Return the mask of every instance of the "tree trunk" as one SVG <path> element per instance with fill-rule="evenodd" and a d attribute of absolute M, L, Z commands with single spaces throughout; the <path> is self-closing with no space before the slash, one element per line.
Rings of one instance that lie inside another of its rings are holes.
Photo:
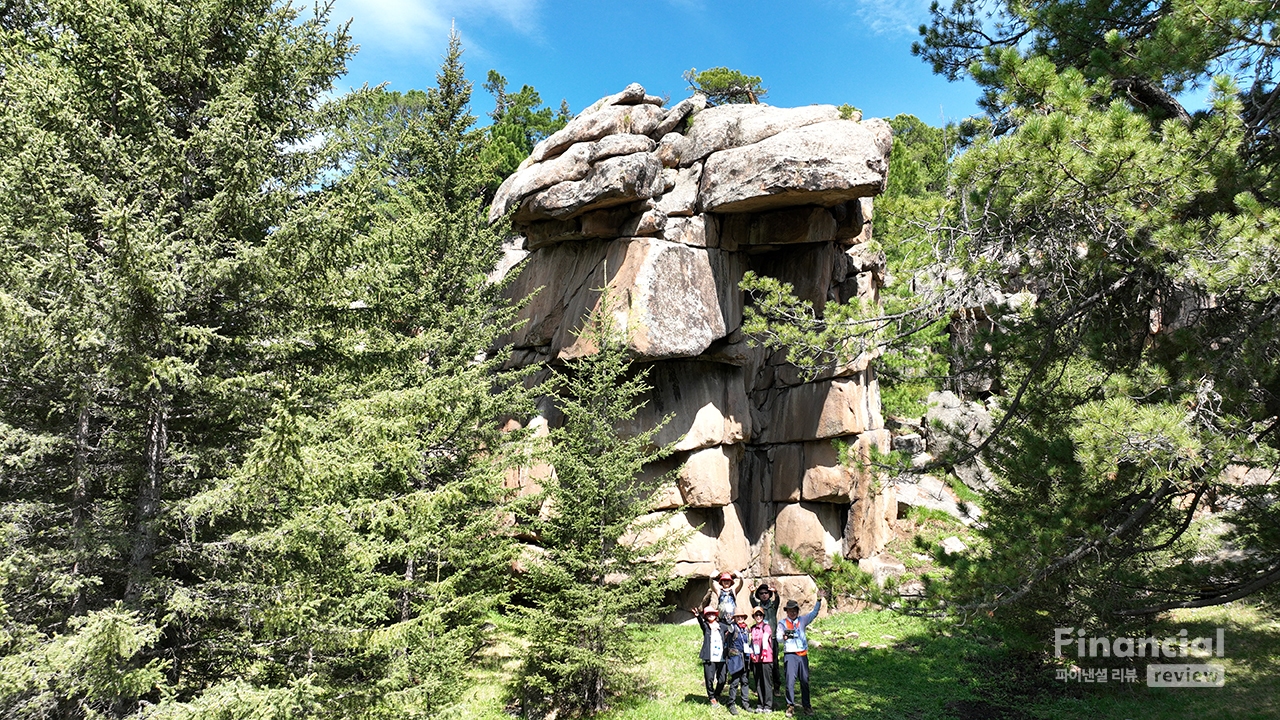
<path fill-rule="evenodd" d="M 86 393 L 80 404 L 75 433 L 75 450 L 71 469 L 72 475 L 71 532 L 73 563 L 71 573 L 78 585 L 72 600 L 71 614 L 75 615 L 84 614 L 86 607 L 84 588 L 78 584 L 84 569 L 82 565 L 87 560 L 85 530 L 89 492 L 88 464 L 91 393 Z"/>
<path fill-rule="evenodd" d="M 137 604 L 146 581 L 150 578 L 157 543 L 164 461 L 167 450 L 167 427 L 169 408 L 166 400 L 158 392 L 153 396 L 144 445 L 145 468 L 139 486 L 136 504 L 136 527 L 134 544 L 129 566 L 129 575 L 124 598 L 126 603 Z"/>
<path fill-rule="evenodd" d="M 406 583 L 406 587 L 402 594 L 401 603 L 401 621 L 408 621 L 412 615 L 412 584 L 415 580 L 415 560 L 411 558 L 407 561 L 404 576 Z"/>

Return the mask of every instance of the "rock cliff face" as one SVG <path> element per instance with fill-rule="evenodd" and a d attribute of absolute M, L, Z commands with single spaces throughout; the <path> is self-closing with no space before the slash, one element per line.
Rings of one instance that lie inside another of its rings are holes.
<path fill-rule="evenodd" d="M 872 360 L 866 356 L 808 382 L 781 354 L 750 346 L 741 335 L 744 297 L 737 284 L 747 269 L 784 280 L 820 310 L 827 301 L 876 300 L 884 272 L 883 255 L 870 251 L 872 197 L 884 189 L 892 131 L 885 121 L 843 117 L 833 105 L 787 109 L 758 105 L 707 107 L 699 95 L 667 108 L 637 84 L 596 103 L 542 143 L 498 191 L 490 210 L 491 223 L 510 215 L 517 237 L 507 249 L 513 301 L 538 291 L 519 314 L 524 323 L 510 338 L 516 365 L 551 364 L 592 352 L 573 335 L 606 287 L 636 360 L 651 364 L 649 401 L 632 432 L 670 415 L 656 442 L 673 443 L 678 455 L 650 472 L 671 480 L 655 494 L 655 511 L 685 506 L 669 523 L 671 531 L 693 531 L 677 559 L 676 572 L 690 578 L 689 595 L 700 595 L 713 570 L 743 571 L 749 578 L 770 578 L 789 597 L 812 601 L 814 585 L 778 550 L 783 544 L 825 563 L 834 552 L 855 560 L 872 557 L 885 546 L 898 508 L 892 491 L 859 467 L 857 459 L 889 448 Z M 544 468 L 513 475 L 512 485 L 530 489 L 551 470 Z M 550 401 L 539 426 L 557 422 Z"/>

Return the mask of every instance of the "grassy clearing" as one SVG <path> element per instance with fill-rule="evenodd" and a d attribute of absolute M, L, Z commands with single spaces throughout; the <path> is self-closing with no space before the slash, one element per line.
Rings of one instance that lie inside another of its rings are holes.
<path fill-rule="evenodd" d="M 814 709 L 818 718 L 893 718 L 931 720 L 1062 718 L 1068 720 L 1198 718 L 1230 720 L 1280 719 L 1280 615 L 1247 605 L 1178 612 L 1155 629 L 1162 636 L 1186 627 L 1191 636 L 1213 636 L 1216 627 L 1226 628 L 1227 658 L 1211 660 L 1227 668 L 1224 688 L 1147 688 L 1140 670 L 1138 683 L 1088 684 L 1055 680 L 1053 669 L 1032 669 L 1012 658 L 996 640 L 972 631 L 884 612 L 844 614 L 816 620 L 811 631 Z M 690 720 L 729 716 L 724 710 L 713 711 L 706 702 L 697 652 L 701 638 L 697 626 L 657 626 L 643 630 L 643 661 L 636 669 L 634 685 L 603 720 Z M 478 720 L 511 720 L 503 708 L 503 687 L 521 649 L 500 643 L 477 665 L 476 681 L 455 717 Z"/>

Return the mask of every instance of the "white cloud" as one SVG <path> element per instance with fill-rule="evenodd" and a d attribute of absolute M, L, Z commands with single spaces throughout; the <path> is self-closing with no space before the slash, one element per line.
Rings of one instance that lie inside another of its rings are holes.
<path fill-rule="evenodd" d="M 916 35 L 919 25 L 927 22 L 930 0 L 851 0 L 846 4 L 851 5 L 855 16 L 872 32 L 883 35 Z"/>
<path fill-rule="evenodd" d="M 499 20 L 524 33 L 533 34 L 537 31 L 537 6 L 540 0 L 337 0 L 332 17 L 340 22 L 352 18 L 352 31 L 357 41 L 366 46 L 396 44 L 419 48 L 441 46 L 453 22 Z"/>

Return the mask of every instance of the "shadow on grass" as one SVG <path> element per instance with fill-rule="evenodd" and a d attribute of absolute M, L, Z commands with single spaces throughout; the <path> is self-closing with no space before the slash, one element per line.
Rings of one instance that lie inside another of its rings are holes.
<path fill-rule="evenodd" d="M 1045 652 L 1027 657 L 1016 656 L 1001 644 L 996 628 L 961 628 L 881 613 L 864 613 L 820 618 L 811 633 L 812 697 L 816 718 L 880 718 L 918 720 L 999 720 L 1119 718 L 1141 720 L 1194 717 L 1221 720 L 1280 718 L 1280 619 L 1274 611 L 1240 606 L 1180 614 L 1156 624 L 1150 632 L 1164 638 L 1186 628 L 1191 636 L 1213 637 L 1217 627 L 1225 628 L 1227 642 L 1225 688 L 1147 688 L 1144 668 L 1137 668 L 1137 683 L 1088 684 L 1055 680 L 1055 667 L 1043 663 L 1053 638 L 1045 638 Z M 632 686 L 624 689 L 606 720 L 696 720 L 728 716 L 728 712 L 711 710 L 702 688 L 701 664 L 696 660 L 700 639 L 696 629 L 669 626 L 646 629 L 642 634 L 645 659 L 637 663 Z M 1104 664 L 1085 657 L 1077 663 L 1082 667 L 1100 667 Z M 783 707 L 784 687 L 774 688 L 777 707 Z"/>
<path fill-rule="evenodd" d="M 1025 717 L 1014 709 L 996 706 L 972 693 L 972 667 L 981 664 L 984 655 L 995 661 L 1000 656 L 967 639 L 938 635 L 916 634 L 898 640 L 894 646 L 876 649 L 825 644 L 811 651 L 811 667 L 814 709 L 819 716 L 834 718 L 850 717 L 955 720 L 981 717 L 1018 719 Z"/>

